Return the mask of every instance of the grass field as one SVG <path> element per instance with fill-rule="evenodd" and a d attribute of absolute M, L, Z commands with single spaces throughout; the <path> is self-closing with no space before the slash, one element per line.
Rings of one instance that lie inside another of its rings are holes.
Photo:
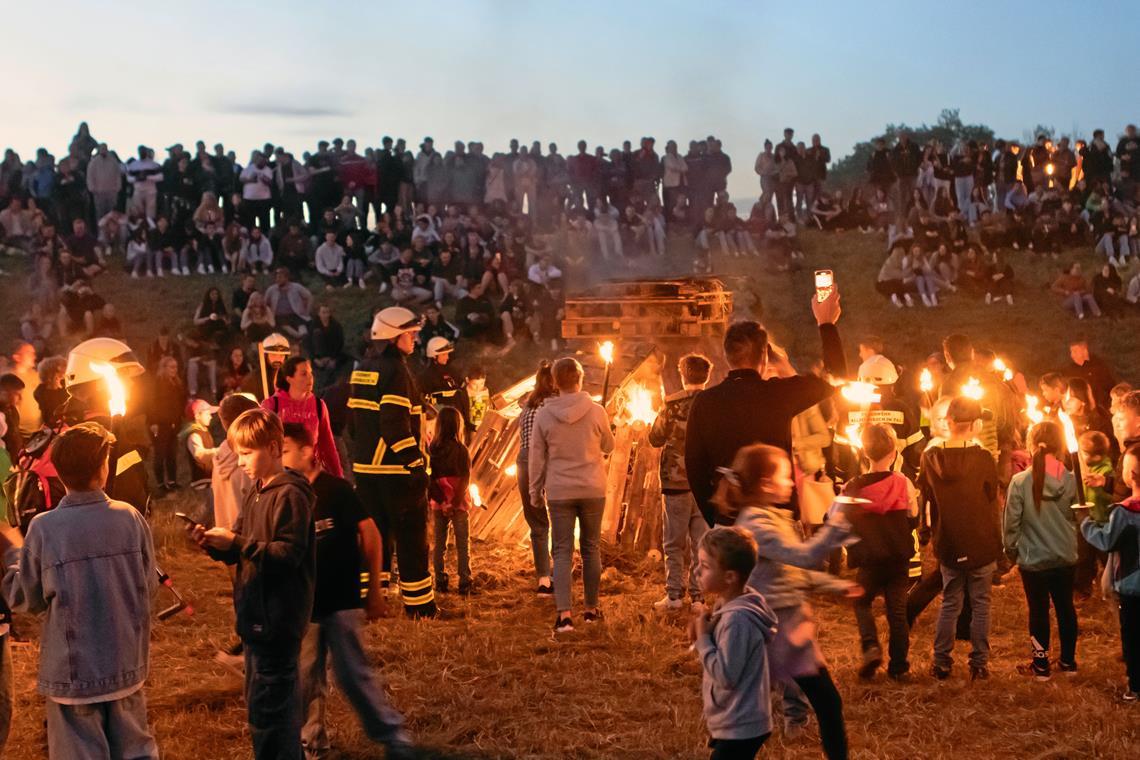
<path fill-rule="evenodd" d="M 602 591 L 606 623 L 553 639 L 553 607 L 532 595 L 526 547 L 475 543 L 472 554 L 481 593 L 469 600 L 444 596 L 439 621 L 414 623 L 395 616 L 368 627 L 367 649 L 427 758 L 697 758 L 705 755 L 697 662 L 684 643 L 684 617 L 656 615 L 649 607 L 661 594 L 663 569 L 638 557 L 606 555 Z M 1097 598 L 1081 604 L 1080 675 L 1039 684 L 1016 674 L 1015 666 L 1028 659 L 1024 600 L 1016 573 L 994 592 L 993 679 L 972 686 L 964 675 L 965 644 L 957 645 L 958 667 L 949 683 L 928 677 L 934 610 L 927 610 L 912 633 L 913 684 L 857 681 L 858 640 L 849 603 L 819 598 L 820 640 L 844 698 L 852 753 L 856 758 L 1134 758 L 1140 755 L 1140 712 L 1118 702 L 1123 672 L 1114 610 Z M 852 353 L 856 336 L 869 331 L 884 336 L 902 360 L 926 354 L 947 331 L 964 331 L 1007 356 L 1030 376 L 1061 365 L 1078 326 L 1043 289 L 1056 265 L 1012 259 L 1018 276 L 1017 306 L 988 306 L 951 296 L 940 310 L 894 310 L 872 291 L 884 243 L 878 236 L 806 236 L 807 269 L 795 275 L 762 272 L 752 260 L 724 262 L 721 271 L 736 292 L 741 314 L 756 299 L 765 322 L 794 357 L 818 354 L 818 339 L 807 308 L 813 267 L 834 268 L 846 308 L 841 326 Z M 151 721 L 165 758 L 203 760 L 249 755 L 240 679 L 210 660 L 233 623 L 226 574 L 189 546 L 172 516 L 185 496 L 157 501 L 152 522 L 161 561 L 197 611 L 154 626 L 151 675 L 147 687 Z M 135 282 L 115 273 L 98 281 L 99 290 L 118 306 L 131 342 L 141 349 L 161 324 L 185 322 L 204 289 L 203 278 Z M 42 701 L 34 692 L 36 623 L 22 616 L 16 623 L 29 642 L 14 648 L 18 713 L 4 758 L 46 758 Z M 1140 362 L 1133 337 L 1140 320 L 1084 323 L 1098 352 L 1127 378 L 1140 379 Z M 337 696 L 330 711 L 334 744 L 345 758 L 377 757 L 345 703 Z M 354 291 L 330 295 L 350 335 L 362 328 L 373 301 Z M 778 729 L 760 757 L 819 757 L 817 734 L 786 742 Z M 21 281 L 11 276 L 0 281 L 0 321 L 14 338 L 14 319 L 22 310 Z M 521 353 L 492 365 L 492 386 L 535 358 Z M 671 266 L 683 271 L 682 255 Z"/>

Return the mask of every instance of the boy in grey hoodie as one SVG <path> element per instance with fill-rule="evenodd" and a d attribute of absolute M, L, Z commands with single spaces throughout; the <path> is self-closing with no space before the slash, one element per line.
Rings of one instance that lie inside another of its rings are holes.
<path fill-rule="evenodd" d="M 753 759 L 771 732 L 770 696 L 767 644 L 776 634 L 776 617 L 760 594 L 745 584 L 758 558 L 755 542 L 743 529 L 718 527 L 706 533 L 700 542 L 697 574 L 702 593 L 718 595 L 717 610 L 693 618 L 691 634 L 703 668 L 702 690 L 704 715 L 711 736 L 712 760 L 727 760 L 731 758 Z"/>

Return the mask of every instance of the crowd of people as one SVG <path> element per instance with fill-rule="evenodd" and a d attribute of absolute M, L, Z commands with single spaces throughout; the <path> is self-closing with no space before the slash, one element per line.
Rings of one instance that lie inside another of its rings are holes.
<path fill-rule="evenodd" d="M 766 198 L 742 221 L 724 191 L 731 163 L 713 137 L 658 157 L 650 137 L 638 149 L 562 158 L 554 145 L 484 157 L 482 145 L 459 143 L 444 157 L 426 139 L 415 157 L 397 143 L 359 155 L 351 140 L 298 159 L 271 145 L 239 168 L 220 146 L 191 156 L 175 145 L 163 166 L 143 147 L 137 159 L 100 174 L 116 158 L 82 128 L 62 163 L 5 161 L 5 244 L 32 257 L 32 300 L 0 389 L 6 456 L 19 463 L 28 437 L 66 422 L 60 410 L 78 393 L 61 337 L 122 337 L 115 313 L 95 292 L 92 282 L 116 265 L 139 277 L 239 274 L 228 306 L 221 288 L 209 283 L 186 331 L 163 327 L 140 361 L 135 410 L 157 490 L 179 490 L 180 455 L 202 506 L 187 517 L 189 538 L 232 571 L 237 638 L 220 657 L 241 655 L 253 745 L 258 758 L 318 755 L 329 746 L 324 721 L 328 661 L 369 736 L 398 758 L 412 756 L 411 739 L 365 663 L 359 629 L 397 595 L 408 616 L 430 619 L 451 587 L 446 550 L 454 542 L 458 593 L 476 594 L 469 537 L 471 459 L 466 445 L 490 402 L 483 369 L 450 365 L 458 340 L 498 346 L 529 339 L 558 351 L 563 287 L 599 260 L 665 254 L 664 240 L 681 224 L 703 252 L 735 256 L 777 250 L 777 267 L 796 266 L 798 228 L 836 200 L 822 188 L 831 154 L 816 135 L 810 148 L 786 140 L 756 160 Z M 1060 672 L 1077 672 L 1076 596 L 1091 596 L 1098 576 L 1119 610 L 1128 703 L 1140 692 L 1140 570 L 1136 568 L 1140 469 L 1140 393 L 1120 384 L 1082 339 L 1069 346 L 1073 364 L 1041 378 L 1038 390 L 964 335 L 949 335 L 938 352 L 916 364 L 898 364 L 878 338 L 863 338 L 853 381 L 839 335 L 836 291 L 811 303 L 823 343 L 822 362 L 800 373 L 756 321 L 737 322 L 725 333 L 723 358 L 687 355 L 678 366 L 682 391 L 666 399 L 648 436 L 662 451 L 665 594 L 653 607 L 664 614 L 691 607 L 690 638 L 703 666 L 705 711 L 716 758 L 753 757 L 772 731 L 771 693 L 779 689 L 787 735 L 799 733 L 814 710 L 827 757 L 848 757 L 842 700 L 812 630 L 811 590 L 852 597 L 863 656 L 860 677 L 909 680 L 910 626 L 941 595 L 930 674 L 950 679 L 956 636 L 970 640 L 970 679 L 989 678 L 990 587 L 1017 567 L 1030 613 L 1028 678 L 1050 679 L 1049 604 L 1059 618 Z M 92 742 L 119 742 L 140 757 L 157 756 L 141 691 L 146 672 L 153 548 L 143 520 L 108 483 L 112 435 L 98 423 L 78 422 L 57 437 L 50 455 L 67 495 L 26 531 L 5 530 L 5 598 L 15 608 L 45 613 L 39 688 L 48 698 L 49 747 L 67 757 Z M 582 556 L 585 626 L 605 621 L 600 587 L 606 456 L 615 444 L 607 413 L 583 388 L 583 367 L 568 356 L 540 366 L 521 415 L 517 478 L 533 549 L 535 593 L 553 598 L 555 636 L 574 631 L 574 542 Z M 1012 303 L 1012 269 L 974 234 L 1017 212 L 1009 203 L 1023 184 L 1040 195 L 1086 182 L 1121 203 L 1135 187 L 1125 165 L 1104 177 L 1084 152 L 1068 174 L 1021 161 L 997 208 L 962 212 L 916 236 L 910 218 L 924 201 L 923 159 L 911 187 L 891 156 L 914 154 L 902 147 L 871 161 L 871 183 L 882 200 L 890 245 L 880 289 L 903 309 L 918 295 L 929 306 L 973 264 L 989 302 Z M 318 288 L 369 288 L 369 279 L 393 304 L 377 311 L 354 347 L 328 304 L 318 304 L 305 279 Z M 103 609 L 130 627 L 68 639 L 72 624 Z M 1076 288 L 1076 266 L 1053 286 L 1078 316 L 1099 309 Z M 61 670 L 65 640 L 89 653 L 103 652 L 81 676 Z M 51 563 L 74 565 L 64 597 L 45 593 L 42 578 Z M 986 182 L 955 174 L 955 199 L 991 201 Z M 86 552 L 114 527 L 112 576 Z M 870 604 L 885 597 L 890 640 L 884 657 Z M 710 388 L 713 369 L 724 360 L 728 377 Z M 843 547 L 855 581 L 839 575 Z M 973 166 L 989 150 L 965 146 Z M 1133 257 L 1117 246 L 1110 269 Z M 270 271 L 274 282 L 259 291 L 257 274 Z M 965 245 L 946 235 L 963 227 Z"/>

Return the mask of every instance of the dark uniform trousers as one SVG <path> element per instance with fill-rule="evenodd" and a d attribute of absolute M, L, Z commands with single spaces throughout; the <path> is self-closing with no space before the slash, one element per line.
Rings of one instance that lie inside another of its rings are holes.
<path fill-rule="evenodd" d="M 422 468 L 407 475 L 355 475 L 358 494 L 369 510 L 380 532 L 383 546 L 383 577 L 390 577 L 393 555 L 397 558 L 400 590 L 406 614 L 413 617 L 432 616 L 436 611 L 432 581 L 429 569 L 429 550 L 427 534 L 427 475 Z"/>

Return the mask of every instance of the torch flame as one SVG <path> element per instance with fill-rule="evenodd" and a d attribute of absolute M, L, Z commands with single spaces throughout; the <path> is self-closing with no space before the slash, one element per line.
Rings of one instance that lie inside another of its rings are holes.
<path fill-rule="evenodd" d="M 89 366 L 96 372 L 102 376 L 106 384 L 109 396 L 108 405 L 111 416 L 124 416 L 126 412 L 127 393 L 126 388 L 114 367 L 107 363 L 93 363 Z"/>
<path fill-rule="evenodd" d="M 992 366 L 994 371 L 1001 374 L 1003 381 L 1010 382 L 1014 379 L 1014 374 L 1012 369 L 1006 365 L 1004 361 L 1000 358 L 995 358 Z"/>
<path fill-rule="evenodd" d="M 1072 420 L 1068 414 L 1063 411 L 1058 413 L 1058 418 L 1064 430 L 1067 448 L 1070 453 L 1076 453 L 1079 449 L 1079 443 Z"/>
<path fill-rule="evenodd" d="M 471 483 L 468 490 L 473 506 L 480 508 L 482 507 L 482 500 L 480 490 L 477 484 Z"/>
<path fill-rule="evenodd" d="M 861 432 L 859 425 L 852 424 L 845 427 L 845 436 L 849 444 L 853 450 L 857 451 L 862 449 Z"/>
<path fill-rule="evenodd" d="M 981 400 L 984 395 L 984 389 L 977 378 L 969 377 L 965 385 L 961 386 L 961 395 L 974 400 Z"/>
<path fill-rule="evenodd" d="M 881 401 L 881 395 L 875 385 L 868 383 L 855 381 L 845 384 L 841 389 L 841 395 L 847 400 L 853 403 L 858 404 L 867 405 Z"/>
<path fill-rule="evenodd" d="M 628 390 L 625 409 L 631 423 L 640 422 L 651 426 L 658 416 L 653 407 L 654 395 L 648 388 L 642 385 L 634 385 Z"/>
<path fill-rule="evenodd" d="M 1039 408 L 1039 399 L 1033 395 L 1025 395 L 1026 409 L 1026 414 L 1030 421 L 1034 424 L 1041 422 L 1044 418 L 1044 414 Z"/>
<path fill-rule="evenodd" d="M 933 377 L 929 368 L 924 368 L 920 375 L 920 390 L 924 393 L 928 393 L 932 391 L 934 387 Z"/>
<path fill-rule="evenodd" d="M 1050 163 L 1045 166 L 1045 171 L 1048 176 L 1052 176 L 1055 172 L 1054 164 Z"/>
<path fill-rule="evenodd" d="M 505 470 L 505 474 L 509 477 L 515 477 L 517 474 L 517 464 L 511 463 Z"/>
<path fill-rule="evenodd" d="M 598 354 L 606 364 L 612 364 L 614 360 L 614 343 L 611 341 L 606 341 L 599 345 Z"/>

